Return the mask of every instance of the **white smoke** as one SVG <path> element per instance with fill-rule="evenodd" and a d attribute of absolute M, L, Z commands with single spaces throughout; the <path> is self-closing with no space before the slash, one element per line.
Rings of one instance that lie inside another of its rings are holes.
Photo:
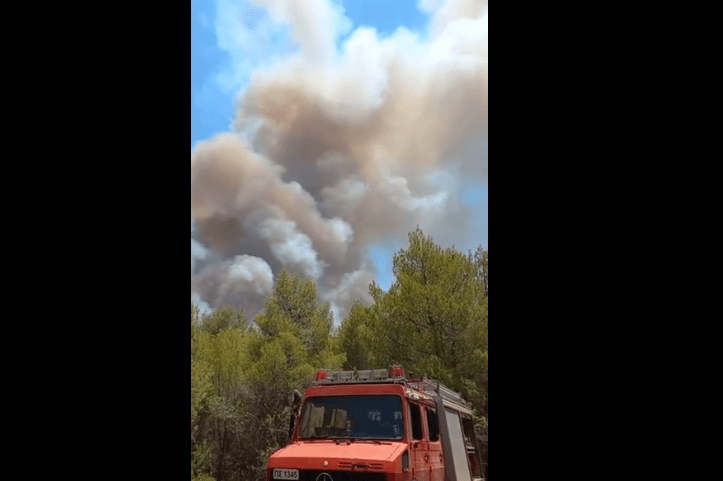
<path fill-rule="evenodd" d="M 487 183 L 488 168 L 488 9 L 486 0 L 421 0 L 420 7 L 431 14 L 429 39 L 402 28 L 390 37 L 380 38 L 374 29 L 360 28 L 350 34 L 337 50 L 337 40 L 350 29 L 341 7 L 331 0 L 252 0 L 269 10 L 270 19 L 287 24 L 299 46 L 298 53 L 257 71 L 239 97 L 233 131 L 198 144 L 191 154 L 191 213 L 196 239 L 192 238 L 192 291 L 214 308 L 226 303 L 246 308 L 252 315 L 263 306 L 263 298 L 273 289 L 273 273 L 284 268 L 316 280 L 322 300 L 330 302 L 336 314 L 342 318 L 356 299 L 368 300 L 367 289 L 375 274 L 367 258 L 370 245 L 402 239 L 419 225 L 438 240 L 463 238 L 469 222 L 469 213 L 459 202 L 463 182 Z"/>
<path fill-rule="evenodd" d="M 223 305 L 230 305 L 244 308 L 248 312 L 257 313 L 263 308 L 264 300 L 273 290 L 273 274 L 270 266 L 262 259 L 250 256 L 237 256 L 233 259 L 206 266 L 191 279 L 192 292 L 209 305 L 217 307 Z"/>
<path fill-rule="evenodd" d="M 191 239 L 191 274 L 195 271 L 198 263 L 206 258 L 208 254 L 206 250 L 200 243 L 193 239 Z"/>

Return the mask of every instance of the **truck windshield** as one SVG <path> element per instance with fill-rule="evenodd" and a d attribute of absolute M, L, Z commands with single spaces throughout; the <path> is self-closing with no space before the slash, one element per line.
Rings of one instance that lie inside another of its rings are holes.
<path fill-rule="evenodd" d="M 339 438 L 350 439 L 399 440 L 403 438 L 404 434 L 401 397 L 392 395 L 375 395 L 371 396 L 315 397 L 307 400 L 302 411 L 300 438 L 305 439 Z"/>

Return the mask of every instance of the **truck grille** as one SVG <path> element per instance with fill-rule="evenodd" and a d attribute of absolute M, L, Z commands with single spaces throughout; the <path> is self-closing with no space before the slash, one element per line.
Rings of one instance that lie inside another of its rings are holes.
<path fill-rule="evenodd" d="M 386 481 L 386 475 L 378 473 L 356 472 L 317 471 L 300 471 L 300 481 L 316 481 L 321 474 L 326 473 L 330 475 L 333 479 L 333 481 Z"/>

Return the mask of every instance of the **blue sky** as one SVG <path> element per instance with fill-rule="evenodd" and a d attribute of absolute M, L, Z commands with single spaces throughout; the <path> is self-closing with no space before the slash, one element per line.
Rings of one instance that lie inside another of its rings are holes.
<path fill-rule="evenodd" d="M 241 58 L 228 47 L 232 39 L 217 36 L 217 10 L 231 3 L 245 4 L 247 0 L 191 0 L 191 151 L 197 142 L 208 139 L 220 132 L 229 131 L 233 118 L 234 100 L 245 86 L 251 72 L 293 52 L 295 46 L 290 42 L 288 31 L 281 27 L 271 29 L 261 45 L 245 58 Z M 360 26 L 374 27 L 382 37 L 390 35 L 402 26 L 425 38 L 429 16 L 417 7 L 418 0 L 336 0 L 344 6 L 345 14 L 353 25 L 350 32 Z M 488 215 L 489 193 L 488 185 L 478 185 L 471 183 L 464 186 L 461 194 L 462 204 L 472 210 L 470 239 L 461 239 L 455 246 L 463 250 L 476 248 L 479 244 L 488 249 Z M 369 254 L 378 269 L 377 282 L 385 289 L 393 282 L 391 267 L 393 253 L 406 246 L 389 244 L 372 246 Z M 244 21 L 249 28 L 269 18 L 266 12 L 258 8 L 245 7 Z"/>

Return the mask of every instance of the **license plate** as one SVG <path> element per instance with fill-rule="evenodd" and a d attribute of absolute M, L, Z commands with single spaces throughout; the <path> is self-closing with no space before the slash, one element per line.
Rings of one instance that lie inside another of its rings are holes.
<path fill-rule="evenodd" d="M 299 474 L 299 470 L 290 470 L 276 469 L 273 473 L 273 477 L 275 480 L 288 481 L 299 481 L 300 479 Z"/>

